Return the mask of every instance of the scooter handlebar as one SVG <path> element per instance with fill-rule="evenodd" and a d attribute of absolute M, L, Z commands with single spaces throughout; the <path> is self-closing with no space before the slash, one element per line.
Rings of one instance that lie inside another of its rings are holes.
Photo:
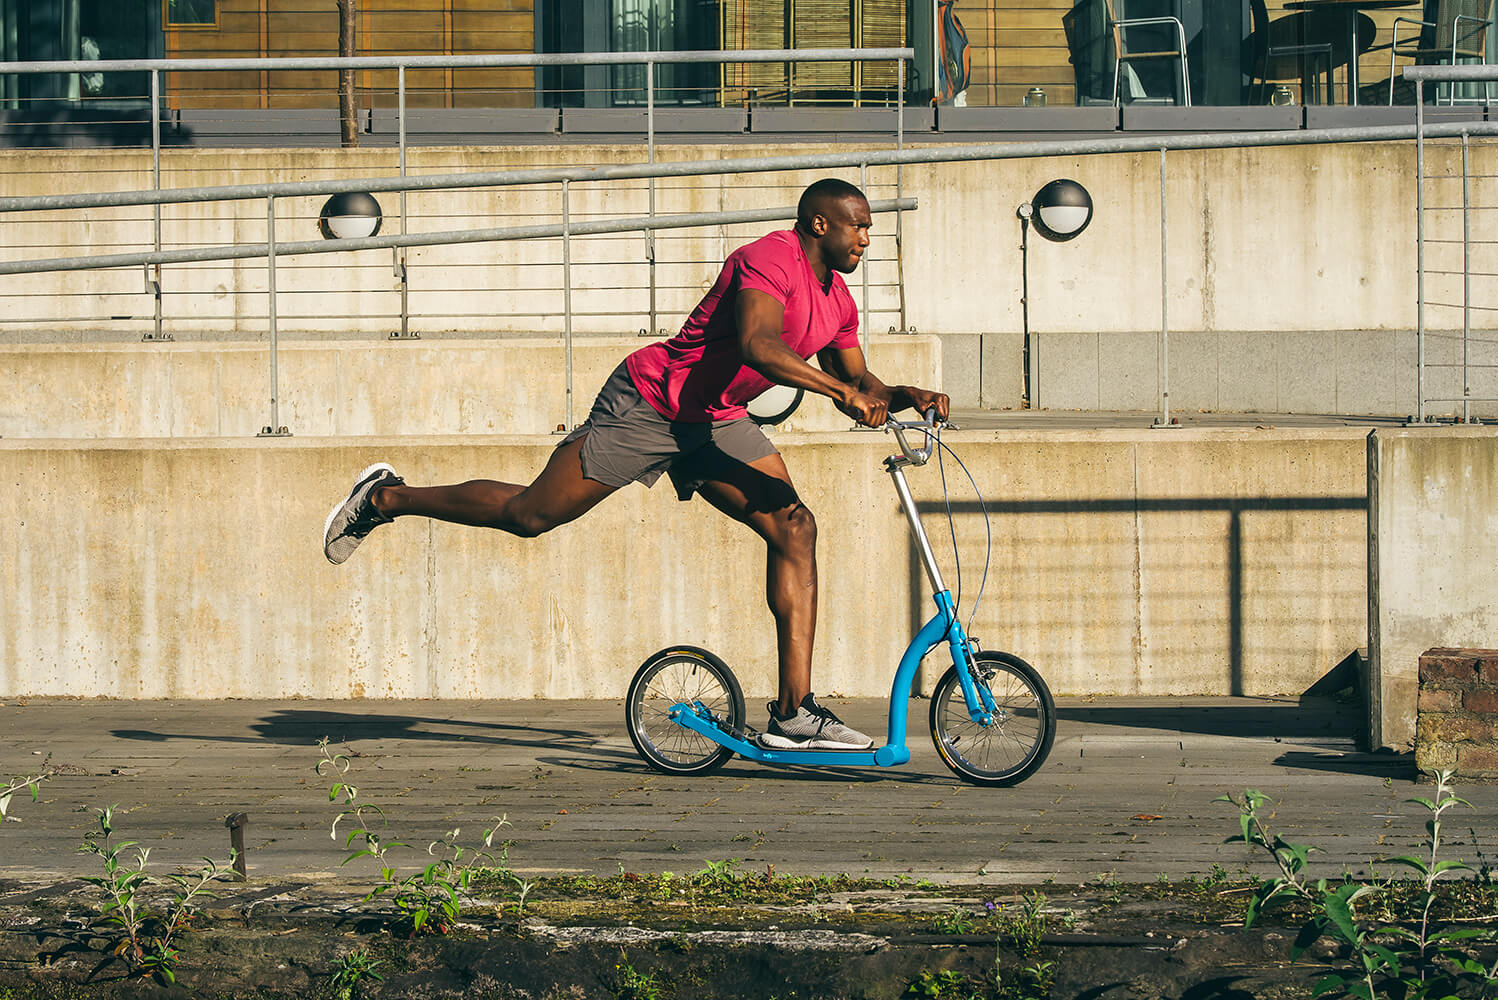
<path fill-rule="evenodd" d="M 882 429 L 893 432 L 905 459 L 911 464 L 916 466 L 925 465 L 931 455 L 934 439 L 934 431 L 946 424 L 936 416 L 936 407 L 928 407 L 923 420 L 917 421 L 904 421 L 888 418 Z M 924 436 L 924 445 L 920 448 L 912 449 L 905 436 L 905 430 L 920 430 Z"/>

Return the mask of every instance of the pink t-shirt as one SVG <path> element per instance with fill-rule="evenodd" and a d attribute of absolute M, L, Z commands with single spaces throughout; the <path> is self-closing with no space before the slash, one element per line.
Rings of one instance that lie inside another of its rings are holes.
<path fill-rule="evenodd" d="M 731 253 L 712 288 L 699 303 L 675 337 L 640 348 L 626 359 L 627 370 L 643 398 L 665 418 L 690 422 L 707 422 L 745 417 L 745 405 L 773 383 L 741 362 L 734 301 L 741 290 L 752 289 L 771 295 L 785 306 L 781 338 L 803 360 L 830 346 L 841 349 L 858 347 L 857 309 L 840 273 L 832 270 L 826 287 L 816 278 L 793 229 L 772 233 Z"/>

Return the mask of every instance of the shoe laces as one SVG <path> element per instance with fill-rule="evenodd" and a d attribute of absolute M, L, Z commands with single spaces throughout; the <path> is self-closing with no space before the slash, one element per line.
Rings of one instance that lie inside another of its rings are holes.
<path fill-rule="evenodd" d="M 344 531 L 345 535 L 361 539 L 368 535 L 377 526 L 391 522 L 393 519 L 380 512 L 373 503 L 372 496 L 376 489 L 386 486 L 403 484 L 401 477 L 387 476 L 370 489 L 355 515 L 350 520 Z"/>
<path fill-rule="evenodd" d="M 829 723 L 843 724 L 841 720 L 829 709 L 819 704 L 811 695 L 800 706 L 806 708 L 809 713 L 821 720 L 824 727 Z"/>

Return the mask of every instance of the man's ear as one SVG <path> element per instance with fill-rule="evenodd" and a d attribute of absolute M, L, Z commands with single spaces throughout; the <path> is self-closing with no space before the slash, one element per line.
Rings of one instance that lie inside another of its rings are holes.
<path fill-rule="evenodd" d="M 819 213 L 812 216 L 812 230 L 813 234 L 819 237 L 825 235 L 828 229 L 827 217 Z"/>

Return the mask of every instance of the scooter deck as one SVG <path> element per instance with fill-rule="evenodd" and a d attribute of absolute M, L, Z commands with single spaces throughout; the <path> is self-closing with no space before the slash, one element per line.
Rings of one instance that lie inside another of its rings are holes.
<path fill-rule="evenodd" d="M 889 767 L 907 763 L 910 758 L 909 749 L 903 745 L 890 744 L 864 751 L 824 750 L 786 750 L 765 748 L 723 728 L 712 721 L 704 718 L 686 703 L 678 703 L 669 710 L 669 717 L 678 724 L 701 734 L 745 758 L 766 763 L 794 764 L 818 766 L 838 766 Z"/>

